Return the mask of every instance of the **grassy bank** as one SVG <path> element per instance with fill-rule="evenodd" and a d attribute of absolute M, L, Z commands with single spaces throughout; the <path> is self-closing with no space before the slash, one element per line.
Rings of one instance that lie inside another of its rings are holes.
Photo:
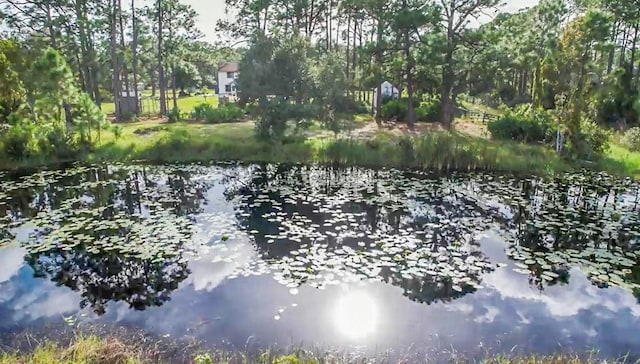
<path fill-rule="evenodd" d="M 154 162 L 197 162 L 236 160 L 250 162 L 316 163 L 327 164 L 447 170 L 483 170 L 543 174 L 575 170 L 582 167 L 593 168 L 625 176 L 640 176 L 640 154 L 626 152 L 623 148 L 614 146 L 606 159 L 596 164 L 579 165 L 571 164 L 559 157 L 550 149 L 539 146 L 516 143 L 493 141 L 456 132 L 432 131 L 413 136 L 400 135 L 387 131 L 375 131 L 367 135 L 343 133 L 337 137 L 327 131 L 313 130 L 307 138 L 292 138 L 282 143 L 259 141 L 254 137 L 253 122 L 224 124 L 180 123 L 171 124 L 147 121 L 123 125 L 122 135 L 118 138 L 111 132 L 104 132 L 99 148 L 79 158 L 84 162 L 134 161 L 143 160 Z M 65 161 L 52 160 L 50 156 L 41 156 L 21 161 L 10 161 L 6 158 L 0 158 L 0 168 L 5 169 L 52 164 Z"/>
<path fill-rule="evenodd" d="M 381 357 L 377 358 L 346 354 L 333 351 L 319 352 L 297 349 L 282 351 L 265 350 L 252 353 L 242 352 L 232 352 L 220 350 L 196 353 L 184 358 L 166 357 L 159 355 L 154 342 L 136 346 L 116 337 L 79 336 L 66 345 L 61 345 L 51 342 L 40 343 L 34 350 L 27 352 L 0 352 L 0 364 L 132 364 L 155 363 L 175 363 L 180 362 L 200 364 L 227 363 L 290 364 L 349 363 L 361 363 L 392 362 L 387 358 Z M 596 359 L 592 354 L 586 353 L 584 355 L 562 354 L 543 356 L 507 356 L 503 355 L 489 356 L 478 361 L 463 359 L 454 354 L 446 354 L 438 359 L 434 358 L 421 358 L 419 362 L 435 362 L 446 358 L 443 356 L 452 355 L 446 362 L 455 363 L 465 363 L 476 362 L 490 364 L 591 364 L 604 362 L 600 359 Z M 408 357 L 398 358 L 398 362 L 415 362 Z M 610 362 L 624 363 L 629 362 L 624 357 Z"/>

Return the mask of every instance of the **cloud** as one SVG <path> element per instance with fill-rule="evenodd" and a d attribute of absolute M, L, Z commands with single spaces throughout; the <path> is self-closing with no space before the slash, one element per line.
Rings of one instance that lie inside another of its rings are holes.
<path fill-rule="evenodd" d="M 12 247 L 0 250 L 0 283 L 9 281 L 12 277 L 18 273 L 24 264 L 24 260 L 23 258 L 26 252 L 23 248 Z"/>
<path fill-rule="evenodd" d="M 640 317 L 640 307 L 633 296 L 620 288 L 612 287 L 605 290 L 592 285 L 585 275 L 577 269 L 571 269 L 571 285 L 549 287 L 544 291 L 540 292 L 528 285 L 523 283 L 521 279 L 514 279 L 513 273 L 506 268 L 498 270 L 484 279 L 485 286 L 494 288 L 503 299 L 511 298 L 543 303 L 550 314 L 556 317 L 566 317 L 578 315 L 580 311 L 594 309 L 598 306 L 602 306 L 614 312 L 624 309 L 628 309 L 634 317 Z M 523 313 L 519 313 L 523 320 L 527 320 Z"/>

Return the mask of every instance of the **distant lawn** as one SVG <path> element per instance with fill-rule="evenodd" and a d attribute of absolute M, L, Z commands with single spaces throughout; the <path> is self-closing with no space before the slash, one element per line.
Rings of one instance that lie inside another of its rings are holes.
<path fill-rule="evenodd" d="M 219 101 L 217 96 L 207 96 L 206 98 L 203 96 L 190 96 L 186 97 L 178 98 L 178 108 L 182 111 L 187 112 L 191 112 L 195 106 L 201 103 L 207 103 L 217 108 Z M 111 114 L 115 113 L 115 103 L 102 103 L 102 111 L 107 114 Z M 171 96 L 172 95 L 168 95 L 168 109 L 171 109 L 173 106 L 173 102 Z M 144 100 L 143 103 L 143 109 L 144 109 L 149 101 Z M 148 92 L 143 90 L 143 95 Z"/>
<path fill-rule="evenodd" d="M 622 146 L 612 143 L 610 149 L 603 159 L 599 163 L 598 168 L 605 170 L 614 171 L 621 174 L 625 174 L 637 177 L 640 177 L 640 152 L 633 152 Z"/>

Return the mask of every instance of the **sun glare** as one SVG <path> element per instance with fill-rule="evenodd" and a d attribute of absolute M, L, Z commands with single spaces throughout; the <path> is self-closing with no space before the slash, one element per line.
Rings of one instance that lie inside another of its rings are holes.
<path fill-rule="evenodd" d="M 335 324 L 341 334 L 350 339 L 361 339 L 374 333 L 376 329 L 378 318 L 378 308 L 376 303 L 371 296 L 363 292 L 347 292 L 340 297 L 335 307 L 334 318 Z"/>

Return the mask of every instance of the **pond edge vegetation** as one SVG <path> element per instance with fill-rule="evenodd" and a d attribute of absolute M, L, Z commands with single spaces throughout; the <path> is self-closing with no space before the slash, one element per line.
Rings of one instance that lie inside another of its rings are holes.
<path fill-rule="evenodd" d="M 300 348 L 292 348 L 277 350 L 266 349 L 252 351 L 202 350 L 188 344 L 182 349 L 176 349 L 176 343 L 170 344 L 172 348 L 167 350 L 161 346 L 166 345 L 161 341 L 138 341 L 134 343 L 120 336 L 101 336 L 76 334 L 68 343 L 64 344 L 51 341 L 44 341 L 34 345 L 33 349 L 21 351 L 8 349 L 0 352 L 0 364 L 119 364 L 174 363 L 179 362 L 199 364 L 238 363 L 281 364 L 358 363 L 389 362 L 385 356 L 369 357 L 354 353 L 351 354 L 337 351 L 308 350 Z M 581 353 L 561 353 L 545 355 L 524 355 L 488 354 L 480 359 L 466 359 L 463 354 L 452 351 L 443 353 L 439 358 L 448 357 L 447 361 L 451 363 L 514 364 L 593 364 L 607 362 L 624 363 L 634 363 L 625 356 L 616 359 L 604 360 L 598 356 L 596 351 Z M 437 362 L 435 358 L 426 358 L 426 363 Z M 399 360 L 404 362 L 409 358 Z M 176 351 L 181 353 L 176 356 Z"/>

